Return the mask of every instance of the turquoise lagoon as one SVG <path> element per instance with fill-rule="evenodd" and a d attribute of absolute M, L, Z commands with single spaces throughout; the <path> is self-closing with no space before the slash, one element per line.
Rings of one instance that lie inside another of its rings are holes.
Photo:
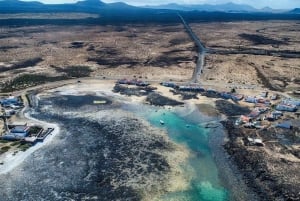
<path fill-rule="evenodd" d="M 201 122 L 194 118 L 192 121 L 188 118 L 183 117 L 172 109 L 166 109 L 150 106 L 142 106 L 138 109 L 130 106 L 125 109 L 132 111 L 138 115 L 141 116 L 148 121 L 154 126 L 166 130 L 171 140 L 177 143 L 182 144 L 192 153 L 186 164 L 180 164 L 190 182 L 188 189 L 183 191 L 168 193 L 161 197 L 162 200 L 199 201 L 229 201 L 229 190 L 224 187 L 220 178 L 220 173 L 215 162 L 209 141 L 209 137 L 213 134 L 210 130 L 201 126 Z M 164 125 L 161 125 L 160 120 L 164 121 Z"/>

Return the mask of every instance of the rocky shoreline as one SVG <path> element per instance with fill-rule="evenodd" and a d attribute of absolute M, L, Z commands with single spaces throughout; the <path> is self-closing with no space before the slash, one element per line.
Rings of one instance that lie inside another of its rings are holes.
<path fill-rule="evenodd" d="M 226 140 L 226 130 L 221 123 L 217 123 L 218 127 L 211 128 L 211 136 L 209 140 L 209 144 L 213 152 L 214 159 L 218 167 L 220 173 L 220 177 L 226 186 L 231 189 L 230 198 L 231 201 L 245 201 L 243 200 L 252 201 L 258 201 L 259 199 L 255 192 L 248 186 L 243 177 L 243 175 L 238 167 L 224 148 L 224 137 Z"/>
<path fill-rule="evenodd" d="M 231 200 L 266 201 L 272 200 L 277 201 L 294 201 L 298 200 L 300 190 L 297 186 L 297 180 L 292 182 L 291 183 L 290 178 L 297 177 L 297 172 L 298 162 L 293 163 L 282 158 L 278 161 L 273 157 L 268 156 L 263 147 L 249 147 L 244 144 L 246 140 L 247 136 L 255 137 L 255 131 L 254 133 L 242 128 L 234 128 L 233 121 L 236 116 L 249 112 L 250 112 L 249 108 L 234 104 L 225 100 L 215 100 L 215 105 L 216 111 L 211 115 L 217 117 L 219 113 L 226 115 L 227 120 L 221 121 L 222 127 L 227 136 L 219 136 L 221 131 L 211 131 L 218 134 L 211 138 L 211 146 L 219 146 L 219 148 L 214 148 L 215 159 L 219 166 L 220 171 L 223 175 L 221 177 L 226 185 L 229 185 L 231 190 L 233 190 Z M 146 100 L 151 104 L 163 106 L 168 105 L 174 105 L 169 103 L 168 98 L 156 93 L 149 93 Z M 182 99 L 188 99 L 193 98 L 193 93 L 189 94 L 181 93 Z M 279 144 L 273 145 L 273 151 L 282 145 Z M 270 140 L 273 137 L 265 135 L 266 139 Z M 272 166 L 278 166 L 276 170 L 272 171 Z M 299 158 L 299 153 L 292 153 L 297 157 Z M 224 137 L 228 139 L 224 142 Z M 267 135 L 271 135 L 270 131 Z M 212 130 L 219 130 L 214 128 Z M 292 165 L 291 169 L 288 168 Z"/>
<path fill-rule="evenodd" d="M 70 200 L 152 200 L 166 191 L 172 191 L 185 186 L 182 174 L 177 166 L 185 160 L 188 154 L 183 148 L 169 140 L 167 134 L 161 130 L 152 127 L 145 121 L 128 112 L 121 110 L 114 99 L 89 95 L 85 97 L 81 97 L 68 95 L 62 96 L 57 97 L 40 97 L 38 106 L 32 114 L 33 117 L 49 122 L 57 123 L 61 128 L 60 132 L 51 143 L 29 156 L 27 160 L 8 174 L 0 176 L 0 178 L 8 182 L 0 184 L 0 191 L 4 200 Z M 101 105 L 93 104 L 93 99 L 106 100 L 107 104 Z M 5 192 L 10 187 L 11 191 Z"/>
<path fill-rule="evenodd" d="M 235 128 L 231 120 L 221 122 L 226 129 L 228 134 L 228 140 L 224 146 L 224 147 L 242 174 L 245 182 L 258 196 L 260 201 L 267 201 L 271 200 L 278 201 L 296 201 L 300 200 L 299 175 L 299 158 L 286 148 L 279 143 L 269 142 L 265 142 L 265 147 L 247 146 L 245 143 L 247 136 L 255 135 L 256 134 L 246 129 Z M 264 138 L 271 134 L 264 131 Z"/>
<path fill-rule="evenodd" d="M 32 107 L 40 107 L 34 112 L 33 117 L 49 122 L 58 123 L 63 129 L 56 139 L 37 153 L 33 153 L 22 165 L 1 178 L 9 181 L 0 185 L 5 199 L 9 201 L 18 198 L 38 199 L 43 197 L 47 200 L 88 199 L 95 197 L 105 200 L 114 200 L 126 197 L 131 200 L 155 200 L 158 196 L 166 191 L 177 191 L 185 187 L 189 183 L 182 178 L 182 173 L 178 165 L 188 157 L 187 151 L 168 140 L 165 133 L 153 128 L 146 122 L 127 111 L 123 111 L 122 105 L 125 99 L 111 93 L 107 96 L 103 93 L 76 93 L 72 96 L 72 90 L 64 94 L 59 90 L 53 91 L 54 96 L 39 97 L 39 104 L 34 97 L 30 95 Z M 299 200 L 299 153 L 278 142 L 273 143 L 274 135 L 281 135 L 283 131 L 273 129 L 268 132 L 235 128 L 232 121 L 235 116 L 249 110 L 245 107 L 238 106 L 227 101 L 214 99 L 209 108 L 205 100 L 199 105 L 186 101 L 184 106 L 176 108 L 184 112 L 184 118 L 194 118 L 194 110 L 199 109 L 206 119 L 218 123 L 221 118 L 220 113 L 227 116 L 228 120 L 220 122 L 224 125 L 217 127 L 211 127 L 218 136 L 212 139 L 211 146 L 219 146 L 215 150 L 215 159 L 218 164 L 222 180 L 233 191 L 232 200 L 265 201 L 269 200 L 282 201 L 294 201 Z M 130 96 L 132 91 L 140 93 L 149 104 L 162 106 L 167 105 L 183 105 L 182 99 L 174 99 L 161 91 L 153 92 L 153 87 L 148 90 L 124 88 L 125 94 Z M 262 135 L 266 146 L 262 147 L 249 146 L 244 142 L 248 136 L 253 137 Z M 295 132 L 291 131 L 285 141 L 291 142 L 298 136 L 294 136 Z M 224 135 L 220 133 L 223 126 L 226 132 L 224 148 Z M 36 192 L 32 194 L 21 195 L 24 189 L 29 192 Z M 14 190 L 8 193 L 3 191 L 13 186 Z M 38 191 L 39 184 L 44 186 L 46 190 Z M 99 192 L 99 186 L 105 190 Z M 18 186 L 25 186 L 21 191 Z M 52 189 L 50 194 L 46 189 Z M 78 179 L 78 175 L 85 180 Z M 143 147 L 142 151 L 136 148 Z M 70 174 L 74 177 L 65 177 Z M 126 163 L 122 163 L 124 157 Z M 87 176 L 85 172 L 91 172 Z M 32 181 L 33 185 L 26 181 Z M 112 159 L 107 162 L 106 158 Z M 75 171 L 74 167 L 79 167 Z"/>
<path fill-rule="evenodd" d="M 237 116 L 248 111 L 248 107 L 242 107 L 223 100 L 216 100 L 216 109 L 221 113 L 227 116 L 227 119 L 222 121 L 221 122 L 227 134 L 224 148 L 228 156 L 228 158 L 241 174 L 243 180 L 255 195 L 258 198 L 255 200 L 268 201 L 296 201 L 300 200 L 300 190 L 299 185 L 300 177 L 299 173 L 300 155 L 298 149 L 293 147 L 300 143 L 299 134 L 300 133 L 299 128 L 288 129 L 270 128 L 257 130 L 234 126 L 234 121 Z M 259 138 L 264 142 L 263 146 L 255 146 L 248 143 L 248 137 L 253 138 Z"/>

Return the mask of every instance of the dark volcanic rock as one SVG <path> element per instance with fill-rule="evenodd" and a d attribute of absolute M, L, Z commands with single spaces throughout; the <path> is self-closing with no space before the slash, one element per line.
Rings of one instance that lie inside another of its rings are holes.
<path fill-rule="evenodd" d="M 98 104 L 95 104 L 98 101 L 103 101 L 103 105 L 108 105 L 112 104 L 112 101 L 109 99 L 110 98 L 91 95 L 76 96 L 72 95 L 63 95 L 65 96 L 53 97 L 52 99 L 53 103 L 59 107 L 78 108 L 89 105 L 91 106 L 95 106 Z M 95 100 L 96 102 L 94 102 Z"/>
<path fill-rule="evenodd" d="M 299 183 L 299 163 L 290 159 L 290 157 L 285 158 L 285 155 L 289 156 L 294 153 L 284 145 L 274 141 L 274 137 L 276 136 L 276 132 L 274 129 L 268 130 L 262 130 L 258 131 L 241 128 L 235 128 L 232 121 L 221 122 L 227 130 L 229 139 L 224 146 L 227 152 L 231 157 L 242 173 L 247 184 L 259 197 L 263 201 L 268 201 L 272 200 L 277 201 L 299 200 L 299 194 L 300 190 Z M 265 147 L 246 146 L 245 142 L 247 137 L 256 137 L 263 138 L 265 143 Z M 269 153 L 265 151 L 269 149 Z"/>
<path fill-rule="evenodd" d="M 160 106 L 168 105 L 173 106 L 181 105 L 184 103 L 168 98 L 163 96 L 157 93 L 153 92 L 154 93 L 151 93 L 147 96 L 146 101 L 148 101 L 150 104 Z"/>
<path fill-rule="evenodd" d="M 38 57 L 30 59 L 29 59 L 15 63 L 10 67 L 9 68 L 7 67 L 0 67 L 0 72 L 4 72 L 12 70 L 21 69 L 23 69 L 34 66 L 43 61 L 43 59 Z"/>
<path fill-rule="evenodd" d="M 144 192 L 148 193 L 162 191 L 168 176 L 170 169 L 165 153 L 170 152 L 174 149 L 173 145 L 162 135 L 160 131 L 152 128 L 145 122 L 125 112 L 114 110 L 114 115 L 108 110 L 89 111 L 88 116 L 80 117 L 84 112 L 74 110 L 72 114 L 64 113 L 65 107 L 70 100 L 82 105 L 88 104 L 80 99 L 69 98 L 64 100 L 65 96 L 61 98 L 52 98 L 42 101 L 33 117 L 60 124 L 61 130 L 59 135 L 55 137 L 55 140 L 32 155 L 21 167 L 7 175 L 0 176 L 0 180 L 6 180 L 0 184 L 1 200 L 9 201 L 20 200 L 54 200 L 58 201 L 73 200 L 101 200 L 105 201 L 118 200 L 141 200 Z M 73 103 L 69 103 L 71 108 Z"/>
<path fill-rule="evenodd" d="M 217 100 L 216 102 L 216 106 L 219 112 L 220 112 L 228 116 L 232 116 L 243 115 L 247 114 L 251 112 L 249 108 L 240 106 L 236 104 L 230 103 L 229 101 L 223 100 Z"/>
<path fill-rule="evenodd" d="M 83 48 L 84 46 L 84 42 L 74 41 L 76 42 L 72 42 L 70 46 L 70 48 Z"/>
<path fill-rule="evenodd" d="M 199 94 L 196 92 L 180 91 L 181 90 L 171 89 L 173 90 L 169 90 L 175 95 L 176 95 L 180 94 L 183 100 L 196 99 L 198 99 L 197 95 Z"/>
<path fill-rule="evenodd" d="M 247 40 L 251 41 L 254 45 L 268 45 L 270 44 L 277 45 L 288 44 L 284 41 L 275 39 L 266 37 L 266 36 L 254 34 L 250 34 L 242 33 L 243 34 L 239 34 L 239 38 L 240 37 Z"/>
<path fill-rule="evenodd" d="M 114 87 L 113 91 L 116 93 L 119 93 L 124 95 L 133 96 L 131 95 L 138 96 L 145 96 L 157 89 L 157 88 L 149 86 L 134 86 L 129 87 L 125 85 L 117 84 Z"/>

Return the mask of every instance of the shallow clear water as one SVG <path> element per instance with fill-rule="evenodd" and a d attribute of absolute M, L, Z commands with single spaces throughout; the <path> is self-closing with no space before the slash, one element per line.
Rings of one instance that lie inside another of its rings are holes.
<path fill-rule="evenodd" d="M 229 200 L 229 192 L 221 183 L 218 170 L 212 155 L 212 152 L 209 146 L 209 130 L 199 126 L 199 121 L 197 125 L 195 121 L 192 123 L 181 117 L 171 110 L 165 109 L 158 109 L 154 107 L 140 109 L 139 111 L 134 111 L 148 120 L 153 125 L 165 129 L 169 135 L 171 139 L 177 143 L 184 144 L 189 149 L 192 154 L 186 164 L 180 164 L 185 171 L 187 177 L 191 178 L 189 188 L 183 191 L 169 193 L 162 196 L 162 200 L 199 201 L 224 201 Z M 164 120 L 164 125 L 160 125 L 160 120 Z"/>

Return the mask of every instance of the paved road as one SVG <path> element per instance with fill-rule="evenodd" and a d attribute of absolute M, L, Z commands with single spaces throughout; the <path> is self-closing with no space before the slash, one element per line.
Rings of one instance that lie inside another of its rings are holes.
<path fill-rule="evenodd" d="M 206 49 L 203 45 L 200 40 L 197 36 L 192 30 L 191 28 L 186 22 L 183 17 L 179 14 L 178 14 L 185 28 L 189 35 L 196 45 L 197 47 L 198 57 L 195 69 L 192 76 L 192 82 L 197 83 L 198 81 L 198 77 L 201 75 L 203 67 L 204 67 L 204 61 L 205 57 Z"/>

